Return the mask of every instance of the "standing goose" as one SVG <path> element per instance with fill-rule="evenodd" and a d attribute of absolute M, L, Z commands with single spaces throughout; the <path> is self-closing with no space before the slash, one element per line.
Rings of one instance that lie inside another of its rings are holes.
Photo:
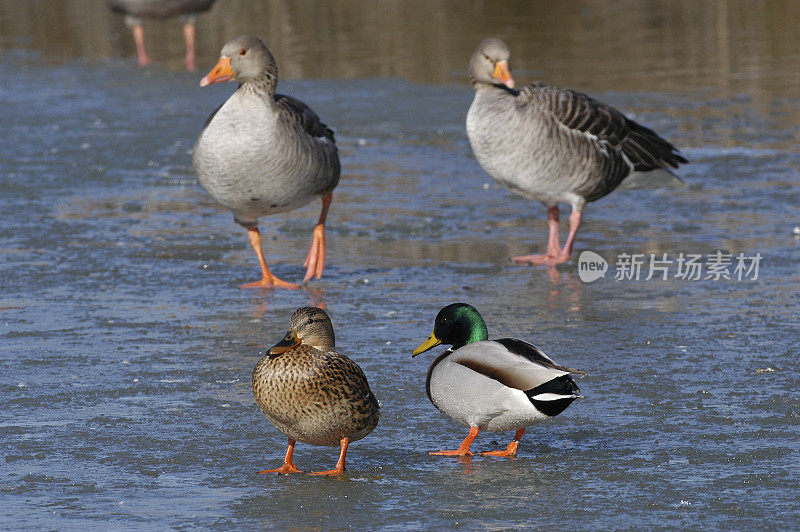
<path fill-rule="evenodd" d="M 475 93 L 466 121 L 467 134 L 477 161 L 490 176 L 517 194 L 543 203 L 548 210 L 549 239 L 546 254 L 511 257 L 511 261 L 536 265 L 561 263 L 568 260 L 581 222 L 581 212 L 586 202 L 594 201 L 613 191 L 625 178 L 636 172 L 660 171 L 668 173 L 671 180 L 678 181 L 668 170 L 687 162 L 670 143 L 651 130 L 629 119 L 616 109 L 577 91 L 534 83 L 515 91 L 508 63 L 510 53 L 506 43 L 493 37 L 481 41 L 469 64 L 469 74 Z M 569 235 L 562 249 L 559 238 L 558 206 L 560 202 L 570 203 L 572 210 L 569 219 Z"/>
<path fill-rule="evenodd" d="M 149 64 L 150 60 L 146 52 L 144 40 L 144 28 L 142 22 L 142 18 L 157 19 L 162 19 L 180 16 L 183 24 L 183 34 L 186 48 L 185 61 L 187 70 L 195 71 L 195 26 L 198 13 L 209 10 L 216 0 L 109 0 L 110 7 L 115 11 L 125 14 L 125 23 L 132 32 L 136 46 L 138 63 L 141 67 Z"/>
<path fill-rule="evenodd" d="M 376 427 L 380 417 L 379 406 L 360 367 L 347 357 L 334 351 L 335 343 L 332 324 L 325 311 L 315 307 L 304 307 L 295 311 L 291 318 L 288 332 L 282 340 L 273 346 L 253 369 L 252 386 L 256 402 L 266 418 L 288 438 L 288 446 L 283 465 L 279 468 L 258 472 L 284 474 L 302 472 L 294 464 L 292 458 L 295 442 L 300 441 L 313 445 L 330 446 L 340 445 L 340 454 L 336 467 L 331 470 L 313 473 L 319 475 L 341 475 L 345 468 L 345 456 L 349 443 L 365 437 Z"/>
<path fill-rule="evenodd" d="M 485 452 L 480 454 L 494 456 L 515 456 L 520 439 L 529 425 L 552 418 L 562 412 L 581 394 L 570 373 L 585 375 L 582 371 L 558 365 L 537 347 L 518 339 L 508 337 L 489 342 L 486 324 L 478 311 L 467 303 L 454 303 L 441 309 L 436 317 L 433 334 L 412 353 L 413 357 L 442 343 L 453 345 L 434 360 L 427 373 L 426 390 L 429 400 L 442 412 L 459 423 L 469 426 L 469 432 L 457 450 L 431 452 L 432 455 L 460 456 L 471 455 L 470 446 L 481 430 L 499 431 L 516 430 L 515 436 L 505 450 Z"/>
<path fill-rule="evenodd" d="M 304 282 L 322 275 L 326 258 L 325 222 L 333 191 L 340 179 L 340 163 L 333 133 L 306 104 L 292 97 L 275 93 L 277 81 L 277 66 L 271 53 L 261 40 L 253 36 L 240 36 L 224 45 L 218 64 L 200 82 L 201 86 L 232 80 L 239 82 L 239 88 L 208 119 L 195 145 L 193 161 L 198 180 L 214 199 L 232 211 L 236 222 L 245 227 L 260 264 L 263 279 L 240 286 L 244 288 L 299 288 L 296 284 L 280 280 L 269 270 L 262 250 L 258 222 L 258 217 L 294 210 L 307 204 L 317 197 L 322 198 L 322 210 L 313 234 L 312 244 L 304 264 L 307 269 Z"/>

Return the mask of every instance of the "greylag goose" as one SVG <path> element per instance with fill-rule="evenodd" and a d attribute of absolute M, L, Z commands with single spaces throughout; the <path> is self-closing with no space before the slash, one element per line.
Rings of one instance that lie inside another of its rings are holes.
<path fill-rule="evenodd" d="M 132 32 L 137 50 L 137 59 L 140 66 L 145 66 L 151 62 L 147 55 L 144 42 L 144 28 L 142 22 L 142 18 L 162 19 L 180 16 L 183 24 L 183 34 L 186 48 L 185 61 L 187 70 L 195 71 L 195 27 L 198 14 L 210 9 L 215 0 L 108 0 L 112 9 L 125 15 L 125 23 Z"/>
<path fill-rule="evenodd" d="M 374 430 L 380 418 L 379 405 L 361 368 L 347 357 L 334 351 L 335 342 L 332 324 L 324 310 L 313 307 L 304 307 L 295 311 L 291 318 L 287 335 L 271 348 L 255 367 L 252 376 L 252 386 L 256 402 L 266 418 L 288 438 L 288 446 L 283 465 L 279 468 L 258 472 L 284 474 L 301 472 L 293 462 L 292 457 L 296 441 L 323 446 L 340 446 L 340 455 L 335 469 L 313 473 L 319 475 L 338 475 L 344 472 L 346 451 L 350 442 L 361 439 Z"/>
<path fill-rule="evenodd" d="M 532 264 L 558 264 L 568 260 L 581 222 L 582 210 L 587 202 L 594 201 L 611 192 L 627 177 L 640 172 L 659 171 L 664 173 L 686 161 L 674 146 L 651 130 L 629 119 L 618 110 L 577 91 L 534 83 L 517 90 L 509 68 L 509 47 L 499 39 L 489 38 L 482 41 L 472 56 L 469 65 L 469 76 L 476 94 L 467 114 L 466 127 L 469 141 L 478 162 L 486 172 L 501 184 L 523 197 L 540 201 L 548 210 L 549 237 L 546 254 L 511 257 L 514 262 Z M 570 203 L 569 232 L 564 248 L 560 247 L 558 203 Z"/>
<path fill-rule="evenodd" d="M 451 346 L 434 360 L 427 373 L 426 390 L 429 400 L 443 413 L 458 422 L 469 427 L 469 432 L 457 450 L 443 450 L 429 453 L 434 455 L 457 456 L 471 455 L 470 447 L 481 430 L 499 431 L 516 430 L 516 434 L 506 449 L 481 453 L 492 456 L 514 456 L 526 428 L 534 423 L 552 418 L 562 412 L 581 394 L 570 373 L 585 375 L 582 371 L 558 365 L 537 347 L 521 340 L 510 338 L 489 341 L 486 324 L 477 309 L 465 303 L 454 303 L 441 309 L 436 316 L 433 333 L 412 353 L 413 357 L 442 343 Z"/>
<path fill-rule="evenodd" d="M 313 234 L 312 244 L 304 264 L 307 269 L 304 282 L 322 275 L 326 258 L 325 222 L 333 191 L 340 179 L 340 163 L 333 133 L 306 104 L 292 97 L 275 93 L 278 75 L 276 62 L 265 44 L 255 36 L 240 36 L 224 45 L 218 64 L 200 82 L 201 86 L 232 80 L 239 82 L 239 88 L 208 119 L 195 145 L 193 161 L 198 180 L 214 199 L 232 211 L 236 222 L 245 227 L 260 264 L 263 279 L 241 286 L 245 288 L 273 287 L 298 288 L 296 284 L 283 281 L 270 272 L 264 257 L 258 225 L 258 217 L 294 210 L 307 204 L 319 196 L 322 200 L 322 210 Z"/>

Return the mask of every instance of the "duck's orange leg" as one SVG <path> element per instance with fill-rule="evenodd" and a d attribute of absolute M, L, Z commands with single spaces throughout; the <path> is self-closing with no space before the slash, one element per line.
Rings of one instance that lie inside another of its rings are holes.
<path fill-rule="evenodd" d="M 470 427 L 468 434 L 462 442 L 458 449 L 449 451 L 447 450 L 442 450 L 434 452 L 430 452 L 431 455 L 454 456 L 471 456 L 472 454 L 470 450 L 471 445 L 479 433 L 479 429 L 476 427 Z"/>
<path fill-rule="evenodd" d="M 295 465 L 292 460 L 293 450 L 294 450 L 295 440 L 289 438 L 287 450 L 282 467 L 275 469 L 259 471 L 257 474 L 275 473 L 279 474 L 302 473 Z"/>
<path fill-rule="evenodd" d="M 324 270 L 326 255 L 325 224 L 327 214 L 329 206 L 332 200 L 332 193 L 331 193 L 322 198 L 322 210 L 317 224 L 313 232 L 312 244 L 303 266 L 308 268 L 304 278 L 304 283 L 306 283 L 313 277 L 320 279 Z"/>
<path fill-rule="evenodd" d="M 349 445 L 349 437 L 345 437 L 340 440 L 340 454 L 336 465 L 334 469 L 325 471 L 317 472 L 313 472 L 309 474 L 313 475 L 326 475 L 330 476 L 343 474 L 345 469 L 345 458 L 347 449 Z"/>
<path fill-rule="evenodd" d="M 247 226 L 249 240 L 257 255 L 262 273 L 262 280 L 241 285 L 238 288 L 277 288 L 298 289 L 299 285 L 281 280 L 274 275 L 269 269 L 266 263 L 261 245 L 261 240 L 260 233 L 257 226 Z"/>
<path fill-rule="evenodd" d="M 505 450 L 482 452 L 481 455 L 492 456 L 504 457 L 515 456 L 516 454 L 519 442 L 525 431 L 525 427 L 517 431 L 513 439 Z"/>

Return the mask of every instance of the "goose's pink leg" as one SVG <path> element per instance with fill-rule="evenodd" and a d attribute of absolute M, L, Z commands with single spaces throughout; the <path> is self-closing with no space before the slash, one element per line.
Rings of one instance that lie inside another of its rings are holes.
<path fill-rule="evenodd" d="M 139 66 L 145 66 L 149 64 L 150 60 L 146 53 L 144 41 L 144 29 L 141 24 L 137 24 L 132 28 L 132 32 L 135 42 L 137 53 L 137 58 Z"/>
<path fill-rule="evenodd" d="M 553 265 L 562 263 L 569 260 L 574 242 L 581 222 L 581 211 L 574 209 L 571 213 L 569 219 L 570 230 L 564 247 L 560 249 L 558 233 L 558 211 L 557 207 L 552 207 L 548 212 L 548 223 L 550 231 L 547 254 L 543 255 L 530 255 L 511 257 L 512 262 L 534 265 Z"/>
<path fill-rule="evenodd" d="M 560 260 L 557 262 L 564 262 L 569 259 L 577 233 L 581 223 L 582 213 L 580 210 L 573 210 L 570 215 L 569 220 L 569 225 L 570 229 L 567 240 L 558 257 Z"/>
<path fill-rule="evenodd" d="M 320 279 L 324 270 L 326 254 L 325 227 L 325 222 L 329 206 L 332 200 L 332 193 L 331 193 L 322 198 L 322 210 L 317 224 L 313 232 L 312 244 L 303 265 L 308 269 L 304 278 L 304 283 L 306 283 L 313 277 Z"/>
<path fill-rule="evenodd" d="M 195 71 L 195 26 L 193 22 L 187 22 L 183 28 L 183 33 L 186 49 L 185 64 L 188 71 Z"/>

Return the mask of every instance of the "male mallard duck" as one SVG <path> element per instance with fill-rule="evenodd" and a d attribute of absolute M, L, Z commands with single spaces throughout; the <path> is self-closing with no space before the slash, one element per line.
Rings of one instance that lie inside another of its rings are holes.
<path fill-rule="evenodd" d="M 470 446 L 481 430 L 499 431 L 516 430 L 514 438 L 505 450 L 480 453 L 495 456 L 514 456 L 525 428 L 534 423 L 552 418 L 567 408 L 581 393 L 570 373 L 585 375 L 582 371 L 558 365 L 537 347 L 518 339 L 508 337 L 489 342 L 487 327 L 480 313 L 473 306 L 463 303 L 454 303 L 441 309 L 436 317 L 433 334 L 412 353 L 413 357 L 442 343 L 453 346 L 434 359 L 427 373 L 426 390 L 429 399 L 439 410 L 460 423 L 470 427 L 468 434 L 457 450 L 433 452 L 429 454 L 455 456 L 471 455 Z"/>
<path fill-rule="evenodd" d="M 467 114 L 466 129 L 476 159 L 485 171 L 498 182 L 523 197 L 539 201 L 548 209 L 549 240 L 546 254 L 511 257 L 511 261 L 530 264 L 556 264 L 568 261 L 581 220 L 581 212 L 586 203 L 599 199 L 612 191 L 627 177 L 638 172 L 658 171 L 648 177 L 654 183 L 656 177 L 675 183 L 681 181 L 668 170 L 688 161 L 680 155 L 674 146 L 651 130 L 629 119 L 616 109 L 577 91 L 533 83 L 517 91 L 508 64 L 510 53 L 506 43 L 492 37 L 482 41 L 472 56 L 469 65 L 469 76 L 476 94 Z M 558 216 L 559 202 L 569 203 L 573 209 L 569 218 L 570 231 L 564 247 L 560 246 Z"/>
<path fill-rule="evenodd" d="M 141 18 L 162 19 L 180 16 L 183 24 L 183 32 L 186 50 L 185 61 L 187 70 L 195 71 L 195 26 L 198 13 L 206 11 L 210 9 L 215 0 L 109 0 L 110 6 L 113 10 L 124 14 L 126 24 L 132 32 L 135 42 L 139 66 L 145 66 L 151 62 L 146 53 L 144 39 L 144 29 Z"/>
<path fill-rule="evenodd" d="M 339 475 L 345 470 L 345 456 L 349 443 L 365 437 L 377 426 L 380 415 L 379 406 L 360 367 L 347 357 L 334 351 L 334 333 L 330 319 L 324 310 L 314 307 L 303 307 L 295 311 L 291 318 L 288 332 L 282 340 L 273 346 L 253 369 L 252 385 L 256 403 L 267 418 L 276 428 L 288 437 L 288 447 L 282 467 L 258 472 L 284 474 L 301 472 L 292 461 L 295 442 L 299 441 L 313 445 L 330 446 L 340 445 L 340 455 L 335 469 L 313 473 L 320 475 Z"/>
<path fill-rule="evenodd" d="M 312 244 L 304 264 L 307 269 L 304 281 L 322 277 L 326 255 L 325 222 L 333 191 L 340 178 L 340 163 L 333 133 L 308 106 L 296 99 L 275 93 L 277 81 L 277 67 L 273 56 L 261 40 L 253 36 L 241 36 L 224 45 L 218 64 L 200 82 L 201 86 L 233 79 L 241 84 L 230 98 L 209 117 L 195 145 L 193 161 L 198 180 L 214 199 L 232 211 L 236 222 L 245 227 L 260 264 L 263 279 L 241 286 L 245 288 L 281 287 L 298 289 L 298 285 L 280 280 L 270 272 L 264 258 L 258 224 L 258 217 L 294 210 L 307 204 L 319 196 L 322 200 L 322 210 L 313 234 Z"/>

